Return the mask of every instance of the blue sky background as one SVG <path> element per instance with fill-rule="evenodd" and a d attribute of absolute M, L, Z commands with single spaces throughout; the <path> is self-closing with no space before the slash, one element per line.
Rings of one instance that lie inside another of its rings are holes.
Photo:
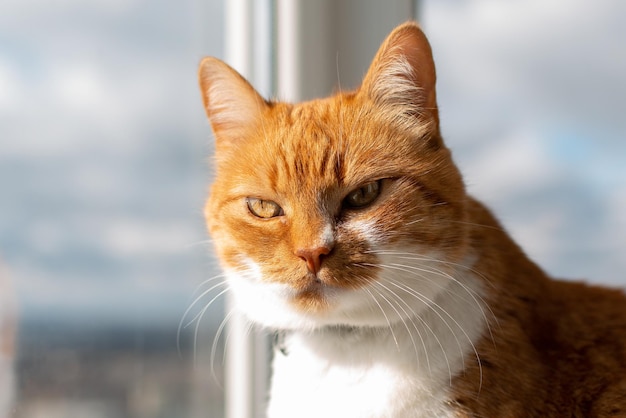
<path fill-rule="evenodd" d="M 178 321 L 198 284 L 211 273 L 201 212 L 208 180 L 209 128 L 204 116 L 196 82 L 196 66 L 203 55 L 222 55 L 222 4 L 216 1 L 108 0 L 46 2 L 10 0 L 0 4 L 0 252 L 17 286 L 22 318 L 57 316 L 102 321 Z"/>
<path fill-rule="evenodd" d="M 110 321 L 178 321 L 198 284 L 216 272 L 209 257 L 201 211 L 209 176 L 210 134 L 196 85 L 196 67 L 202 55 L 222 56 L 223 5 L 215 0 L 65 0 L 57 2 L 38 0 L 4 0 L 0 5 L 0 252 L 15 281 L 23 317 L 59 316 Z M 553 274 L 621 285 L 626 283 L 626 42 L 626 3 L 620 0 L 568 1 L 427 0 L 422 7 L 422 23 L 432 42 L 439 74 L 438 89 L 444 134 L 464 172 L 471 191 L 489 204 L 530 255 Z"/>
<path fill-rule="evenodd" d="M 495 0 L 427 0 L 423 8 L 423 23 L 432 44 L 438 68 L 438 95 L 444 135 L 464 173 L 471 192 L 489 205 L 528 253 L 552 275 L 625 286 L 626 280 L 626 80 L 626 3 L 615 0 L 585 1 L 549 0 L 531 0 L 503 2 Z"/>

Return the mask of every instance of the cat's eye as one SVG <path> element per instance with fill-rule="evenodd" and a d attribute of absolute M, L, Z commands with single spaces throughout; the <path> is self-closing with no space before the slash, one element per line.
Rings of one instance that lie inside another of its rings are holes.
<path fill-rule="evenodd" d="M 246 198 L 247 207 L 250 212 L 257 217 L 267 219 L 275 217 L 284 215 L 283 209 L 276 203 L 272 201 L 255 198 Z"/>
<path fill-rule="evenodd" d="M 345 207 L 357 209 L 366 207 L 367 206 L 374 202 L 380 193 L 381 187 L 381 180 L 366 183 L 366 184 L 352 191 L 345 197 L 344 202 Z"/>

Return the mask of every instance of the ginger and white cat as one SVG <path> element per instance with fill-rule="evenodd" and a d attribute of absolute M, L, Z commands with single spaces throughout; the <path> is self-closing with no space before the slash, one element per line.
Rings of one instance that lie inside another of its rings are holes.
<path fill-rule="evenodd" d="M 435 69 L 428 41 L 416 24 L 407 23 L 394 30 L 382 45 L 360 87 L 355 92 L 341 92 L 329 98 L 296 104 L 265 100 L 238 73 L 216 58 L 206 58 L 201 64 L 199 76 L 204 105 L 216 139 L 216 176 L 204 213 L 229 285 L 240 309 L 251 321 L 278 332 L 282 340 L 275 354 L 268 414 L 269 418 L 342 417 L 626 417 L 626 297 L 621 291 L 550 279 L 517 246 L 487 209 L 466 193 L 463 180 L 441 138 L 435 88 Z"/>

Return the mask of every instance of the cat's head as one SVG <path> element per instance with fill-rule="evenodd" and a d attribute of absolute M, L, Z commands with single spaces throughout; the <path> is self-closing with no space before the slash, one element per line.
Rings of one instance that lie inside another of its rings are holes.
<path fill-rule="evenodd" d="M 409 23 L 395 29 L 381 46 L 359 90 L 299 104 L 266 101 L 239 74 L 218 59 L 208 58 L 201 63 L 199 76 L 204 103 L 216 140 L 216 177 L 204 212 L 216 250 L 240 309 L 256 322 L 276 328 L 314 328 L 326 325 L 385 325 L 402 317 L 412 315 L 447 288 L 451 267 L 463 257 L 467 246 L 467 233 L 464 226 L 466 197 L 462 179 L 440 137 L 435 88 L 435 71 L 429 43 L 417 25 Z"/>

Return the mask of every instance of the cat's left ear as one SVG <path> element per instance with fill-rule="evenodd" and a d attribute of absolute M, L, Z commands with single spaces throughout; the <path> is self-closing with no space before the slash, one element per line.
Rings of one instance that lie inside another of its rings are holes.
<path fill-rule="evenodd" d="M 435 66 L 428 40 L 417 24 L 409 22 L 398 27 L 388 36 L 379 49 L 361 85 L 360 92 L 365 94 L 384 108 L 388 108 L 393 113 L 400 113 L 411 118 L 417 117 L 430 119 L 438 126 L 438 117 L 435 86 L 436 80 Z"/>
<path fill-rule="evenodd" d="M 265 101 L 248 82 L 235 70 L 217 58 L 209 57 L 202 60 L 198 73 L 200 87 L 205 110 L 215 135 L 217 148 L 231 144 L 242 139 L 242 129 L 257 120 L 267 105 Z"/>

